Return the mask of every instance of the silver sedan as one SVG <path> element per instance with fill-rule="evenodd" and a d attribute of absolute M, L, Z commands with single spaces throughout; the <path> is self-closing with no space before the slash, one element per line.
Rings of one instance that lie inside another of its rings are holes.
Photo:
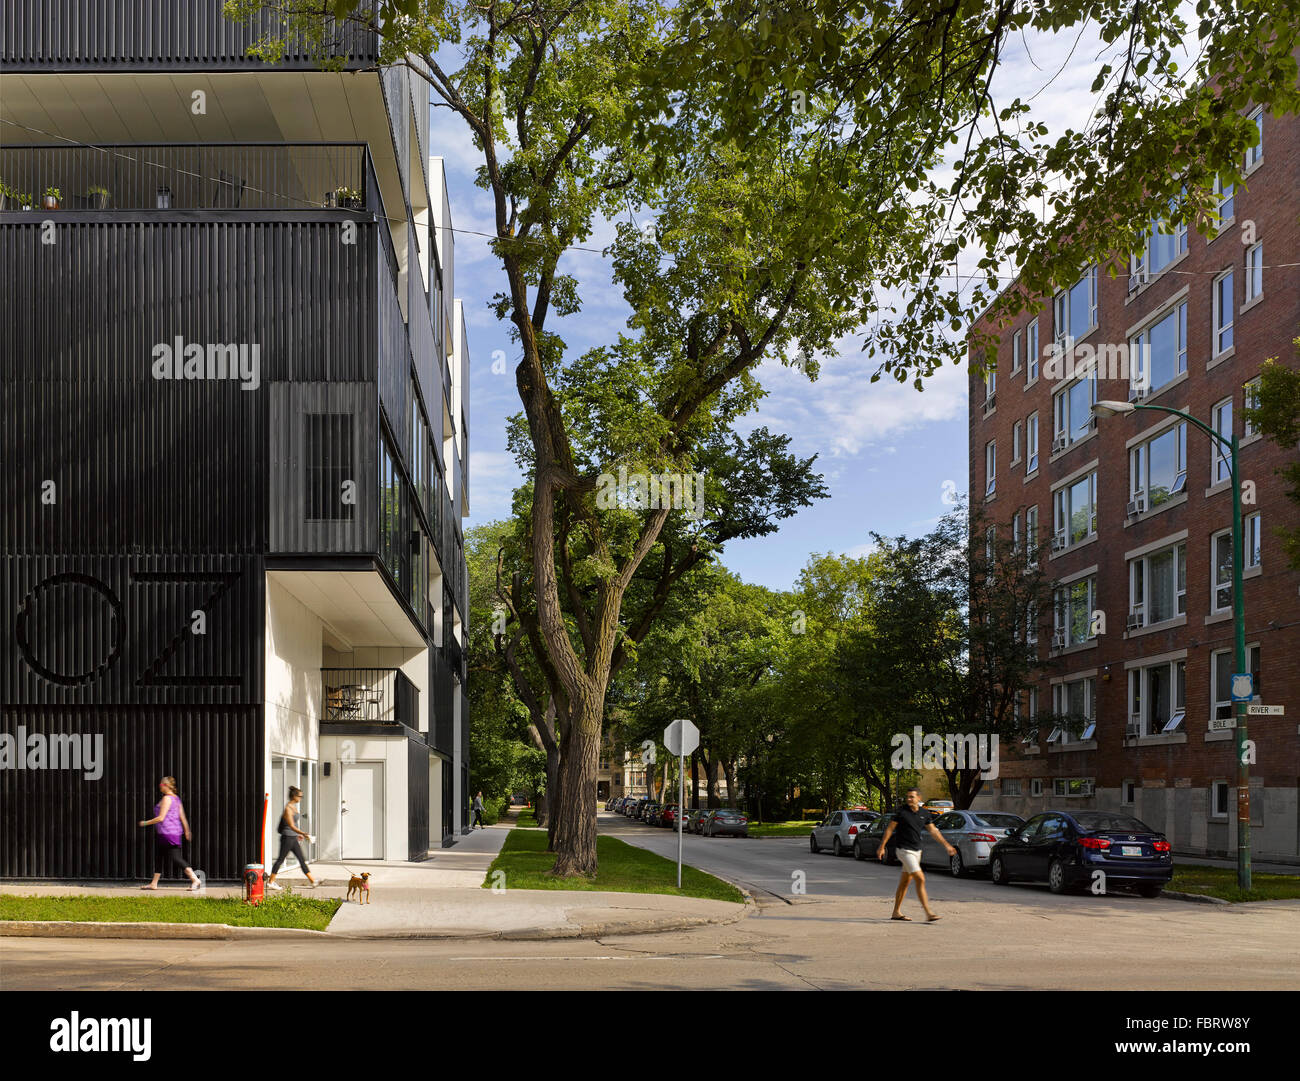
<path fill-rule="evenodd" d="M 810 848 L 812 853 L 818 853 L 824 848 L 828 848 L 837 856 L 850 854 L 858 832 L 865 829 L 875 819 L 881 816 L 876 812 L 860 809 L 842 809 L 833 812 L 810 832 Z"/>
<path fill-rule="evenodd" d="M 987 870 L 992 846 L 1024 823 L 1024 819 L 1014 814 L 993 811 L 979 812 L 966 810 L 948 812 L 937 819 L 934 824 L 950 845 L 958 851 L 950 858 L 943 847 L 927 832 L 922 838 L 922 864 L 945 865 L 954 877 Z"/>

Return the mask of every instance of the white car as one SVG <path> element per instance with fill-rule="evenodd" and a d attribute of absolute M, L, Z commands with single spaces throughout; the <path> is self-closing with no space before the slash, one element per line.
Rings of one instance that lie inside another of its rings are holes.
<path fill-rule="evenodd" d="M 877 812 L 858 808 L 836 810 L 810 832 L 810 848 L 812 853 L 818 853 L 827 847 L 837 856 L 852 854 L 855 837 L 881 815 Z"/>

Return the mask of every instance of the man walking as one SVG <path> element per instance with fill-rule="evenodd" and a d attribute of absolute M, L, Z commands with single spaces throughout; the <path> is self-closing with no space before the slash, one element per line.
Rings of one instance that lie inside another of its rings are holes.
<path fill-rule="evenodd" d="M 911 923 L 911 919 L 901 913 L 901 906 L 910 882 L 915 881 L 917 894 L 930 923 L 941 918 L 931 910 L 925 887 L 925 877 L 920 865 L 922 834 L 927 830 L 941 843 L 951 857 L 956 851 L 935 827 L 928 813 L 921 811 L 921 797 L 918 789 L 913 787 L 905 792 L 905 801 L 896 811 L 886 829 L 877 854 L 879 859 L 885 860 L 888 842 L 897 828 L 898 835 L 897 855 L 903 869 L 895 897 L 892 919 Z"/>
<path fill-rule="evenodd" d="M 471 830 L 476 827 L 480 828 L 484 828 L 482 818 L 484 807 L 481 790 L 476 795 L 472 803 L 473 819 L 471 826 Z"/>

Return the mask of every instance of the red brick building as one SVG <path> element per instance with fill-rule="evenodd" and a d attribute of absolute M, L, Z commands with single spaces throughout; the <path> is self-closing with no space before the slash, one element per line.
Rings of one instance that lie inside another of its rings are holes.
<path fill-rule="evenodd" d="M 1024 544 L 1037 537 L 1038 558 L 1059 586 L 1053 613 L 1043 613 L 1037 631 L 1041 650 L 1056 662 L 1024 704 L 1027 711 L 1084 714 L 1094 723 L 1071 734 L 1047 722 L 1033 741 L 1003 751 L 1000 780 L 986 787 L 976 804 L 1029 815 L 1050 807 L 1118 809 L 1168 834 L 1176 852 L 1226 855 L 1235 852 L 1236 759 L 1228 684 L 1233 654 L 1230 468 L 1205 433 L 1168 414 L 1145 410 L 1094 421 L 1093 400 L 1129 400 L 1179 409 L 1239 438 L 1241 479 L 1255 484 L 1255 503 L 1244 505 L 1246 639 L 1259 702 L 1287 706 L 1285 717 L 1251 717 L 1252 853 L 1256 859 L 1300 862 L 1300 574 L 1288 568 L 1274 530 L 1300 526 L 1300 517 L 1274 470 L 1296 455 L 1247 430 L 1242 414 L 1249 384 L 1270 356 L 1294 367 L 1300 324 L 1300 120 L 1255 111 L 1263 142 L 1248 154 L 1246 183 L 1222 194 L 1222 225 L 1207 238 L 1193 229 L 1151 230 L 1142 254 L 1092 271 L 1001 331 L 996 372 L 987 380 L 972 376 L 969 406 L 971 499 Z M 1096 358 L 1096 378 L 1074 376 L 1052 351 L 1056 342 L 1082 360 Z"/>

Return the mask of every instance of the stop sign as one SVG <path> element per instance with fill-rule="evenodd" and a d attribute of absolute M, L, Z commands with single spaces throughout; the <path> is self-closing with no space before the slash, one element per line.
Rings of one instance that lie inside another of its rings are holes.
<path fill-rule="evenodd" d="M 671 755 L 678 756 L 688 755 L 698 748 L 700 735 L 698 727 L 694 725 L 692 721 L 685 719 L 671 721 L 664 731 L 664 742 Z"/>

